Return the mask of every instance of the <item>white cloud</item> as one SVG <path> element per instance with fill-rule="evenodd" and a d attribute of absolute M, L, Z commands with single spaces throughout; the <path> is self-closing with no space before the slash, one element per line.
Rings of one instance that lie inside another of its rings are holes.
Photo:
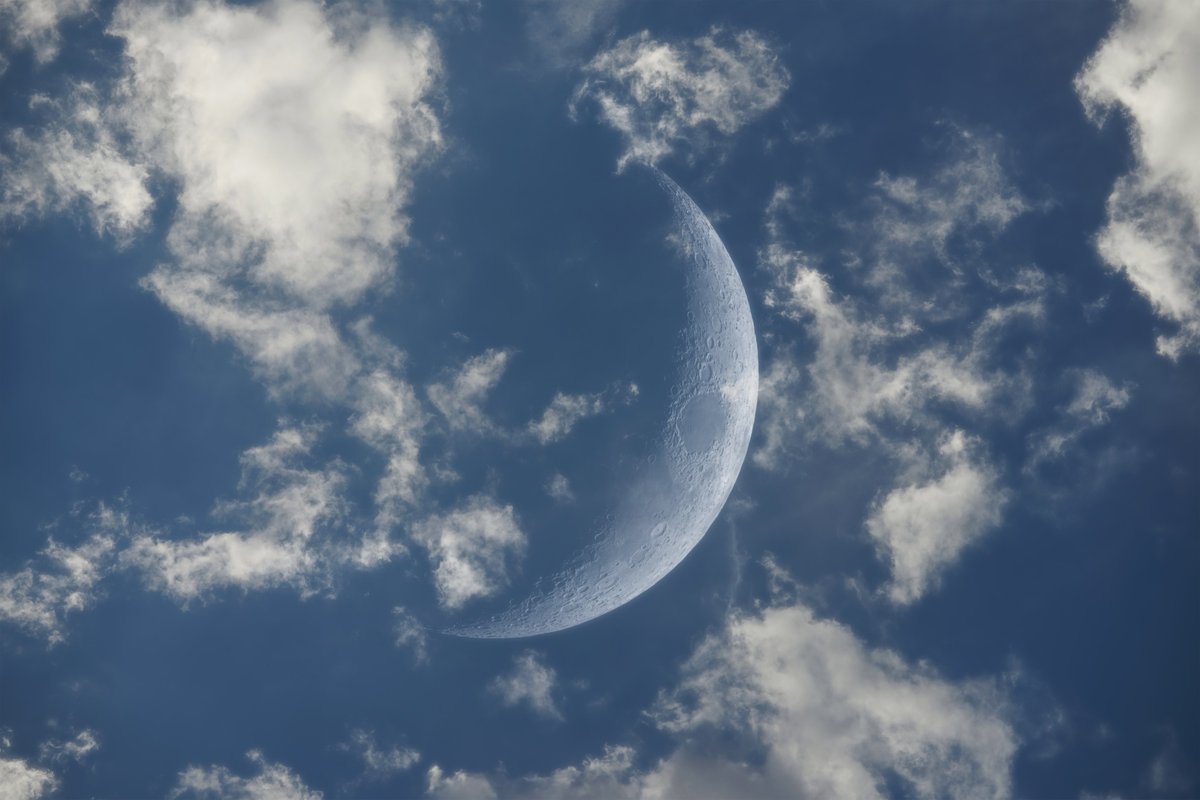
<path fill-rule="evenodd" d="M 602 413 L 606 408 L 603 396 L 599 394 L 584 394 L 572 395 L 559 392 L 555 394 L 540 418 L 529 423 L 529 432 L 542 444 L 551 443 L 567 436 L 579 421 Z"/>
<path fill-rule="evenodd" d="M 10 754 L 11 741 L 7 735 L 0 735 L 0 796 L 5 800 L 36 800 L 53 792 L 58 788 L 58 779 L 51 771 L 34 765 L 25 760 Z"/>
<path fill-rule="evenodd" d="M 510 350 L 490 349 L 468 360 L 444 383 L 435 383 L 426 388 L 429 399 L 445 419 L 451 430 L 475 433 L 486 433 L 495 431 L 495 426 L 483 409 L 484 402 L 503 376 L 512 355 Z"/>
<path fill-rule="evenodd" d="M 434 581 L 441 605 L 449 609 L 458 609 L 473 599 L 492 596 L 509 583 L 509 564 L 524 556 L 527 541 L 511 505 L 503 505 L 488 496 L 477 495 L 468 499 L 460 506 L 448 512 L 431 516 L 415 524 L 411 532 L 412 539 L 425 549 L 434 567 Z"/>
<path fill-rule="evenodd" d="M 560 473 L 556 473 L 547 481 L 545 489 L 548 495 L 558 503 L 566 504 L 574 501 L 575 497 L 574 492 L 568 479 Z"/>
<path fill-rule="evenodd" d="M 660 728 L 684 737 L 708 730 L 738 732 L 765 749 L 765 763 L 757 770 L 735 762 L 713 765 L 700 774 L 689 774 L 678 753 L 655 770 L 664 796 L 683 796 L 689 787 L 706 796 L 884 797 L 887 779 L 897 779 L 916 797 L 1001 797 L 1009 795 L 1012 762 L 1017 742 L 1000 696 L 986 684 L 951 683 L 922 665 L 910 664 L 891 651 L 869 649 L 842 625 L 815 617 L 806 607 L 798 605 L 769 608 L 757 616 L 732 617 L 725 631 L 702 642 L 685 667 L 682 684 L 661 696 L 651 715 Z"/>
<path fill-rule="evenodd" d="M 92 9 L 92 0 L 0 0 L 0 29 L 13 47 L 31 47 L 37 62 L 44 64 L 50 62 L 57 56 L 61 46 L 60 28 L 65 21 L 90 13 Z"/>
<path fill-rule="evenodd" d="M 100 749 L 100 742 L 96 732 L 90 729 L 84 729 L 71 738 L 63 740 L 53 739 L 48 740 L 39 747 L 39 758 L 42 762 L 61 763 L 69 762 L 80 763 Z"/>
<path fill-rule="evenodd" d="M 1099 254 L 1112 269 L 1123 272 L 1159 315 L 1173 325 L 1175 331 L 1158 337 L 1158 351 L 1173 359 L 1200 346 L 1200 95 L 1196 92 L 1195 76 L 1200 73 L 1200 5 L 1184 0 L 1173 2 L 1133 0 L 1125 5 L 1114 28 L 1077 77 L 1075 87 L 1090 117 L 1099 123 L 1112 108 L 1119 108 L 1130 122 L 1137 163 L 1132 171 L 1117 181 L 1107 201 L 1108 221 L 1097 237 Z"/>
<path fill-rule="evenodd" d="M 753 32 L 730 33 L 716 30 L 690 41 L 674 43 L 657 41 L 646 31 L 627 38 L 598 54 L 585 68 L 585 77 L 572 102 L 573 113 L 585 99 L 594 102 L 605 122 L 623 135 L 627 147 L 619 162 L 622 167 L 631 161 L 657 162 L 680 149 L 693 151 L 704 146 L 713 135 L 730 136 L 777 104 L 791 80 L 771 44 Z"/>
<path fill-rule="evenodd" d="M 639 390 L 635 383 L 619 387 L 612 387 L 603 392 L 587 394 L 569 394 L 557 391 L 541 416 L 528 424 L 528 431 L 540 444 L 549 444 L 567 437 L 579 422 L 606 412 L 616 404 L 629 404 L 637 397 Z"/>
<path fill-rule="evenodd" d="M 418 665 L 429 663 L 428 640 L 428 634 L 426 628 L 420 623 L 418 619 L 403 607 L 398 606 L 393 609 L 394 622 L 393 626 L 394 642 L 397 647 L 411 649 L 415 660 Z"/>
<path fill-rule="evenodd" d="M 442 148 L 439 122 L 432 102 L 442 70 L 435 40 L 427 29 L 396 27 L 366 11 L 352 13 L 305 0 L 285 0 L 252 7 L 200 0 L 165 6 L 128 0 L 116 8 L 109 32 L 124 42 L 123 73 L 107 90 L 81 85 L 67 103 L 53 104 L 57 117 L 39 133 L 14 132 L 4 159 L 5 184 L 0 213 L 20 219 L 84 205 L 98 228 L 127 236 L 144 224 L 150 207 L 149 178 L 175 191 L 176 208 L 167 240 L 170 256 L 142 284 L 182 318 L 239 348 L 274 394 L 300 393 L 327 401 L 346 398 L 366 354 L 346 340 L 330 310 L 355 304 L 372 291 L 387 291 L 393 282 L 397 247 L 407 239 L 406 213 L 415 173 Z"/>
<path fill-rule="evenodd" d="M 0 619 L 21 628 L 31 635 L 44 637 L 51 646 L 65 640 L 65 617 L 93 605 L 97 597 L 101 580 L 107 573 L 115 557 L 119 540 L 129 528 L 129 518 L 122 512 L 102 504 L 89 520 L 93 532 L 77 546 L 69 547 L 51 539 L 35 561 L 28 564 L 21 570 L 0 575 Z"/>
<path fill-rule="evenodd" d="M 946 159 L 922 177 L 881 175 L 867 194 L 863 212 L 841 223 L 853 240 L 848 251 L 809 253 L 791 243 L 786 229 L 805 198 L 779 186 L 768 205 L 766 245 L 760 250 L 760 262 L 773 278 L 764 302 L 776 315 L 802 326 L 811 344 L 778 343 L 768 351 L 760 387 L 758 445 L 752 455 L 754 464 L 777 471 L 809 447 L 855 446 L 880 450 L 896 465 L 897 477 L 882 499 L 865 512 L 866 529 L 893 570 L 887 594 L 897 603 L 910 603 L 938 584 L 938 577 L 976 540 L 1000 524 L 1006 493 L 974 430 L 1020 418 L 1033 400 L 1027 355 L 1005 343 L 1042 320 L 1050 280 L 1034 266 L 1003 267 L 991 262 L 989 247 L 1017 217 L 1032 208 L 1000 168 L 1000 140 L 951 127 Z"/>
<path fill-rule="evenodd" d="M 609 745 L 601 755 L 543 774 L 512 779 L 504 775 L 457 772 L 448 776 L 437 766 L 427 776 L 430 797 L 677 798 L 888 797 L 898 788 L 915 797 L 1000 798 L 1011 794 L 1011 772 L 1019 739 L 1010 720 L 1009 702 L 994 680 L 950 682 L 922 663 L 911 663 L 892 651 L 870 648 L 844 626 L 817 617 L 803 605 L 782 603 L 749 615 L 732 614 L 723 629 L 704 640 L 685 664 L 679 685 L 660 694 L 646 717 L 674 742 L 673 752 L 642 768 L 635 748 Z"/>
<path fill-rule="evenodd" d="M 267 761 L 261 752 L 253 750 L 247 753 L 247 758 L 257 769 L 257 773 L 248 777 L 236 775 L 226 767 L 217 765 L 206 767 L 191 766 L 179 774 L 175 785 L 168 796 L 173 799 L 184 798 L 225 800 L 321 800 L 323 793 L 308 787 L 300 776 L 284 765 Z"/>
<path fill-rule="evenodd" d="M 392 246 L 405 238 L 407 221 L 402 213 L 416 165 L 441 142 L 436 116 L 426 100 L 440 69 L 436 44 L 426 30 L 393 28 L 376 19 L 367 27 L 303 0 L 248 7 L 199 1 L 178 7 L 125 3 L 115 13 L 111 32 L 124 40 L 128 71 L 124 84 L 127 121 L 139 145 L 162 171 L 180 181 L 175 242 L 181 265 L 227 277 L 234 271 L 250 282 L 317 308 L 355 300 L 388 278 L 392 270 Z"/>
<path fill-rule="evenodd" d="M 438 800 L 495 800 L 498 796 L 488 779 L 484 776 L 458 771 L 448 775 L 436 764 L 430 767 L 426 776 L 426 796 Z"/>
<path fill-rule="evenodd" d="M 413 749 L 396 745 L 389 747 L 380 747 L 372 732 L 360 729 L 351 732 L 350 740 L 342 745 L 342 749 L 353 753 L 362 760 L 366 779 L 383 779 L 397 773 L 406 771 L 415 765 L 421 758 L 420 753 Z"/>
<path fill-rule="evenodd" d="M 1031 437 L 1029 458 L 1025 466 L 1027 472 L 1033 471 L 1042 463 L 1063 458 L 1087 431 L 1107 425 L 1113 413 L 1125 407 L 1131 399 L 1132 387 L 1128 385 L 1118 386 L 1101 373 L 1089 368 L 1073 372 L 1071 378 L 1074 384 L 1072 400 L 1060 411 L 1061 419 L 1055 424 Z"/>
<path fill-rule="evenodd" d="M 244 529 L 211 533 L 190 540 L 171 540 L 144 534 L 136 536 L 120 556 L 124 565 L 141 570 L 149 587 L 161 591 L 184 603 L 226 588 L 248 590 L 290 585 L 307 594 L 337 553 L 326 550 L 319 534 L 327 527 L 336 525 L 343 513 L 344 468 L 336 462 L 321 469 L 304 469 L 299 463 L 307 457 L 315 439 L 315 430 L 286 428 L 277 432 L 268 444 L 248 450 L 243 455 L 243 486 L 255 495 L 250 499 L 218 505 L 218 515 L 230 517 L 244 525 Z"/>
<path fill-rule="evenodd" d="M 619 11 L 627 0 L 525 0 L 526 32 L 532 45 L 552 66 L 559 67 L 566 66 L 604 29 L 612 26 Z"/>
<path fill-rule="evenodd" d="M 960 431 L 956 431 L 940 442 L 934 463 L 920 469 L 925 474 L 892 489 L 872 510 L 866 525 L 882 556 L 890 563 L 892 577 L 886 593 L 893 603 L 904 605 L 916 601 L 938 582 L 945 569 L 959 559 L 963 550 L 1000 524 L 1007 497 L 993 468 L 971 452 L 979 444 L 970 440 Z"/>
<path fill-rule="evenodd" d="M 355 402 L 356 412 L 351 423 L 351 432 L 386 455 L 385 469 L 377 484 L 374 497 L 376 508 L 375 527 L 365 538 L 356 560 L 361 567 L 377 566 L 407 550 L 393 535 L 394 530 L 402 523 L 405 513 L 417 504 L 428 484 L 426 473 L 420 461 L 421 443 L 426 417 L 411 386 L 385 369 L 380 368 L 359 379 Z"/>
<path fill-rule="evenodd" d="M 553 668 L 543 663 L 541 654 L 529 649 L 517 656 L 510 671 L 495 678 L 489 685 L 489 691 L 500 699 L 503 705 L 510 707 L 524 705 L 540 716 L 561 721 L 563 716 L 554 697 L 557 687 L 557 673 Z"/>
<path fill-rule="evenodd" d="M 20 128 L 10 132 L 7 144 L 8 153 L 0 153 L 0 218 L 21 221 L 83 207 L 89 216 L 97 233 L 111 233 L 124 241 L 145 226 L 153 201 L 147 187 L 149 172 L 144 165 L 129 161 L 120 151 L 115 133 L 105 123 L 102 110 L 103 99 L 91 84 L 78 84 L 65 100 L 56 102 L 37 95 L 38 105 L 52 107 L 55 113 L 55 120 L 43 130 L 31 134 Z"/>

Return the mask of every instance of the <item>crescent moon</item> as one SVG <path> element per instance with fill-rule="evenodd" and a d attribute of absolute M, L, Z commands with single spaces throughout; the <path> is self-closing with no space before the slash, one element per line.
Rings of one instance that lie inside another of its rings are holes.
<path fill-rule="evenodd" d="M 670 177 L 650 166 L 655 179 L 671 200 L 677 243 L 691 267 L 686 282 L 687 320 L 674 361 L 668 414 L 656 445 L 612 514 L 599 526 L 593 541 L 543 588 L 491 618 L 451 628 L 445 632 L 462 637 L 498 639 L 529 637 L 568 629 L 614 610 L 651 588 L 683 560 L 703 537 L 724 506 L 740 472 L 749 445 L 756 411 L 759 378 L 756 334 L 744 285 L 734 264 L 713 226 L 692 199 Z"/>

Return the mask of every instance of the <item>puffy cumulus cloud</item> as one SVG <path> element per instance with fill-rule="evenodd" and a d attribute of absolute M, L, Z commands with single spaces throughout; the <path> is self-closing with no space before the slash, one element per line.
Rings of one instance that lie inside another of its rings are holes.
<path fill-rule="evenodd" d="M 293 800 L 321 800 L 323 793 L 308 787 L 300 776 L 284 765 L 268 761 L 261 752 L 253 750 L 247 753 L 247 758 L 257 769 L 256 774 L 246 777 L 235 774 L 227 767 L 216 765 L 206 767 L 190 766 L 178 775 L 174 786 L 168 796 L 174 799 L 201 800 L 208 798 L 212 800 L 279 800 L 284 797 Z"/>
<path fill-rule="evenodd" d="M 1098 371 L 1091 369 L 1084 369 L 1071 372 L 1070 377 L 1073 386 L 1071 399 L 1059 412 L 1060 419 L 1046 429 L 1035 433 L 1030 440 L 1030 452 L 1025 467 L 1026 472 L 1033 472 L 1043 463 L 1058 460 L 1066 456 L 1084 434 L 1107 424 L 1114 413 L 1124 408 L 1130 401 L 1134 387 L 1130 385 L 1117 385 Z"/>
<path fill-rule="evenodd" d="M 947 566 L 957 561 L 964 549 L 1001 523 L 1007 496 L 993 468 L 970 451 L 979 445 L 969 440 L 961 431 L 955 431 L 940 443 L 930 465 L 923 465 L 919 475 L 909 476 L 909 480 L 890 490 L 871 512 L 866 523 L 867 529 L 882 555 L 890 563 L 892 577 L 886 594 L 894 604 L 909 604 L 920 598 L 938 579 Z"/>
<path fill-rule="evenodd" d="M 441 148 L 441 132 L 434 104 L 442 69 L 436 43 L 428 29 L 395 27 L 385 18 L 302 0 L 284 0 L 250 7 L 203 0 L 166 5 L 127 0 L 116 8 L 109 32 L 124 42 L 123 70 L 115 84 L 104 89 L 81 85 L 65 103 L 43 102 L 57 109 L 41 132 L 13 131 L 1 167 L 5 176 L 0 215 L 21 219 L 79 206 L 87 209 L 96 228 L 127 236 L 144 224 L 151 205 L 150 182 L 173 191 L 176 207 L 167 240 L 170 257 L 143 280 L 143 285 L 183 319 L 236 346 L 275 394 L 301 393 L 329 401 L 347 398 L 363 365 L 362 342 L 348 341 L 331 310 L 356 304 L 370 291 L 386 291 L 394 280 L 397 247 L 407 238 L 406 208 L 416 172 Z"/>
<path fill-rule="evenodd" d="M 487 777 L 462 771 L 447 774 L 439 765 L 434 764 L 428 770 L 426 776 L 426 796 L 438 800 L 496 800 L 498 794 Z"/>
<path fill-rule="evenodd" d="M 473 599 L 491 596 L 508 584 L 510 564 L 525 554 L 527 540 L 512 506 L 501 504 L 491 497 L 477 494 L 452 510 L 425 518 L 414 525 L 411 534 L 412 539 L 425 549 L 434 568 L 433 578 L 441 606 L 455 611 Z"/>
<path fill-rule="evenodd" d="M 677 685 L 661 693 L 646 717 L 673 742 L 674 749 L 660 760 L 649 762 L 630 746 L 608 746 L 601 755 L 542 774 L 512 778 L 502 774 L 446 773 L 439 767 L 431 768 L 426 779 L 431 797 L 668 798 L 889 797 L 899 789 L 913 797 L 1001 798 L 1011 794 L 1011 772 L 1020 739 L 1011 720 L 1012 706 L 1000 682 L 989 679 L 954 682 L 939 675 L 925 664 L 909 662 L 894 652 L 869 647 L 845 626 L 820 618 L 803 605 L 784 601 L 749 615 L 731 614 L 722 629 L 703 640 L 686 662 Z"/>
<path fill-rule="evenodd" d="M 443 416 L 451 430 L 478 433 L 488 433 L 496 430 L 496 426 L 483 410 L 483 405 L 490 393 L 500 381 L 512 356 L 511 350 L 489 349 L 480 355 L 470 358 L 444 382 L 435 383 L 426 388 L 431 402 Z"/>
<path fill-rule="evenodd" d="M 626 148 L 619 162 L 622 168 L 631 161 L 657 162 L 679 149 L 692 150 L 703 146 L 715 135 L 730 136 L 778 104 L 791 79 L 771 44 L 750 30 L 737 33 L 715 30 L 691 41 L 673 43 L 654 40 L 647 31 L 626 38 L 596 56 L 584 67 L 585 77 L 572 100 L 572 114 L 585 101 L 595 102 L 604 121 L 624 136 Z"/>
<path fill-rule="evenodd" d="M 360 365 L 327 311 L 331 306 L 353 304 L 373 289 L 387 288 L 393 278 L 396 246 L 406 239 L 407 219 L 404 214 L 415 171 L 441 146 L 440 129 L 430 98 L 441 70 L 436 43 L 426 29 L 396 29 L 381 19 L 342 18 L 334 10 L 301 0 L 287 0 L 251 8 L 204 1 L 171 7 L 128 2 L 117 9 L 111 31 L 125 41 L 127 72 L 121 86 L 117 116 L 136 144 L 136 157 L 151 163 L 178 186 L 178 208 L 168 241 L 174 259 L 148 275 L 144 285 L 186 320 L 237 345 L 272 386 L 333 398 L 344 396 Z"/>
<path fill-rule="evenodd" d="M 78 208 L 86 212 L 97 233 L 111 233 L 123 242 L 145 226 L 153 201 L 147 186 L 149 171 L 144 165 L 129 161 L 121 151 L 115 133 L 104 121 L 101 96 L 91 84 L 78 84 L 65 100 L 54 101 L 42 95 L 36 96 L 33 105 L 52 112 L 53 121 L 42 130 L 32 133 L 19 129 L 9 132 L 6 151 L 0 155 L 0 220 L 21 221 Z"/>
<path fill-rule="evenodd" d="M 0 790 L 6 800 L 36 800 L 53 792 L 58 788 L 58 778 L 49 770 L 35 765 L 10 753 L 11 743 L 10 737 L 6 733 L 0 736 Z"/>
<path fill-rule="evenodd" d="M 4 31 L 3 36 L 12 47 L 30 47 L 37 61 L 43 64 L 50 62 L 57 56 L 61 46 L 60 28 L 65 21 L 88 14 L 92 9 L 92 0 L 0 0 L 0 30 Z"/>
<path fill-rule="evenodd" d="M 411 650 L 415 661 L 418 665 L 428 664 L 430 659 L 428 648 L 428 634 L 427 630 L 412 613 L 403 607 L 398 607 L 393 608 L 393 639 L 396 646 L 400 648 L 407 648 Z"/>
<path fill-rule="evenodd" d="M 413 749 L 397 745 L 382 747 L 378 744 L 373 733 L 362 729 L 352 731 L 348 742 L 341 745 L 341 749 L 354 754 L 362 761 L 365 779 L 383 779 L 397 773 L 406 771 L 413 767 L 421 758 L 420 753 Z"/>
<path fill-rule="evenodd" d="M 322 534 L 338 524 L 344 512 L 342 493 L 346 471 L 337 461 L 320 469 L 307 469 L 301 464 L 309 455 L 316 433 L 313 429 L 287 428 L 277 432 L 269 443 L 246 451 L 243 455 L 243 487 L 252 498 L 218 505 L 216 514 L 242 522 L 242 529 L 210 533 L 192 539 L 176 540 L 145 534 L 136 535 L 121 554 L 121 563 L 142 573 L 148 586 L 185 603 L 227 588 L 249 590 L 288 585 L 307 593 L 312 591 L 330 565 L 345 557 Z"/>
<path fill-rule="evenodd" d="M 535 651 L 527 650 L 516 657 L 510 671 L 495 678 L 489 685 L 489 690 L 507 707 L 524 705 L 538 715 L 555 720 L 563 720 L 563 715 L 554 697 L 558 683 L 556 670 L 542 662 L 543 656 Z"/>
<path fill-rule="evenodd" d="M 1158 351 L 1173 359 L 1200 346 L 1200 100 L 1195 89 L 1195 77 L 1200 71 L 1200 6 L 1186 0 L 1133 0 L 1124 5 L 1118 22 L 1075 80 L 1076 89 L 1091 119 L 1100 122 L 1113 107 L 1121 110 L 1131 125 L 1136 164 L 1132 171 L 1117 181 L 1107 201 L 1108 221 L 1097 237 L 1098 253 L 1111 268 L 1123 272 L 1137 290 L 1148 299 L 1157 314 L 1172 324 L 1175 330 L 1158 338 Z"/>
<path fill-rule="evenodd" d="M 756 616 L 733 616 L 724 631 L 705 640 L 685 665 L 681 685 L 661 696 L 650 714 L 661 729 L 680 735 L 726 730 L 746 736 L 766 756 L 758 769 L 739 763 L 715 764 L 706 770 L 712 781 L 671 767 L 677 756 L 657 768 L 657 778 L 678 784 L 663 784 L 659 796 L 683 796 L 691 786 L 705 796 L 884 797 L 895 780 L 917 797 L 1007 797 L 1017 736 L 1008 719 L 1004 698 L 990 683 L 952 683 L 923 665 L 909 663 L 893 652 L 868 648 L 847 627 L 819 618 L 801 604 L 767 608 Z"/>
<path fill-rule="evenodd" d="M 22 629 L 31 635 L 43 638 L 51 645 L 64 641 L 66 616 L 91 606 L 99 595 L 101 582 L 113 565 L 120 542 L 131 526 L 127 513 L 102 504 L 87 522 L 91 532 L 80 544 L 71 547 L 51 539 L 35 560 L 18 571 L 0 574 L 0 619 Z"/>
<path fill-rule="evenodd" d="M 128 72 L 123 87 L 128 123 L 142 150 L 167 174 L 179 180 L 179 268 L 239 274 L 251 283 L 317 307 L 354 300 L 390 275 L 393 245 L 404 238 L 407 221 L 402 212 L 411 188 L 412 170 L 441 141 L 437 119 L 426 98 L 440 69 L 436 45 L 428 30 L 392 28 L 379 18 L 366 25 L 314 3 L 290 0 L 250 8 L 200 0 L 176 7 L 128 2 L 118 7 L 110 32 L 124 40 Z M 210 264 L 212 255 L 226 256 L 218 264 Z"/>

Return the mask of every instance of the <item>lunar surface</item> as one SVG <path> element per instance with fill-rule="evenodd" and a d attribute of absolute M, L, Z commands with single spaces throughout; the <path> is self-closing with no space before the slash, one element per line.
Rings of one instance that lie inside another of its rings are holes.
<path fill-rule="evenodd" d="M 590 544 L 528 598 L 489 618 L 449 629 L 447 633 L 472 638 L 518 638 L 568 629 L 616 609 L 652 587 L 682 561 L 706 533 L 722 509 L 742 467 L 753 428 L 758 392 L 758 360 L 755 331 L 745 290 L 735 266 L 714 228 L 690 197 L 669 177 L 653 168 L 655 180 L 671 199 L 674 222 L 672 245 L 680 250 L 688 270 L 686 281 L 686 319 L 671 369 L 670 399 L 658 439 L 631 476 L 613 511 L 598 523 Z"/>

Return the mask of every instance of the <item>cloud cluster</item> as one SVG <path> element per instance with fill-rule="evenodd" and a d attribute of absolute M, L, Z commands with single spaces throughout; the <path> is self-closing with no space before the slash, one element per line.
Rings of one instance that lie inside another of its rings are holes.
<path fill-rule="evenodd" d="M 763 797 L 887 797 L 898 787 L 914 797 L 1000 798 L 1010 794 L 1012 765 L 1018 742 L 1005 694 L 994 680 L 950 682 L 925 665 L 908 662 L 894 652 L 868 647 L 845 626 L 820 618 L 802 604 L 781 600 L 751 615 L 732 614 L 722 629 L 703 640 L 684 665 L 679 684 L 659 695 L 646 717 L 675 743 L 671 754 L 646 766 L 633 746 L 610 746 L 600 755 L 547 773 L 516 778 L 430 768 L 426 781 L 430 797 L 694 798 Z"/>
<path fill-rule="evenodd" d="M 1000 345 L 1016 331 L 1038 325 L 1044 313 L 1048 279 L 1034 266 L 1004 269 L 988 262 L 987 248 L 1017 216 L 1031 208 L 1000 169 L 997 141 L 968 131 L 953 130 L 949 158 L 925 177 L 880 175 L 865 204 L 865 217 L 844 223 L 855 240 L 853 249 L 827 254 L 808 253 L 790 242 L 786 229 L 797 210 L 793 191 L 779 187 L 768 208 L 767 242 L 759 257 L 773 280 L 764 301 L 778 316 L 802 327 L 812 345 L 805 361 L 786 343 L 772 348 L 760 387 L 760 443 L 751 457 L 757 465 L 776 470 L 808 448 L 850 445 L 881 448 L 896 465 L 895 483 L 885 490 L 865 518 L 865 528 L 893 575 L 884 593 L 893 603 L 908 604 L 922 597 L 969 545 L 1001 523 L 1006 494 L 980 433 L 962 426 L 970 420 L 982 431 L 995 419 L 1017 414 L 1030 403 L 1028 367 L 1021 358 L 1001 358 Z M 825 263 L 837 261 L 839 293 Z"/>
<path fill-rule="evenodd" d="M 536 651 L 528 650 L 516 656 L 511 671 L 495 678 L 489 685 L 489 691 L 500 699 L 501 703 L 508 707 L 524 705 L 538 715 L 555 720 L 563 720 L 563 715 L 554 697 L 557 690 L 557 672 L 545 663 Z"/>
<path fill-rule="evenodd" d="M 625 151 L 618 162 L 622 168 L 631 161 L 654 163 L 679 151 L 700 148 L 714 136 L 730 136 L 778 104 L 791 79 L 771 44 L 750 30 L 737 33 L 714 30 L 707 35 L 677 43 L 656 40 L 646 31 L 622 40 L 595 56 L 584 68 L 585 79 L 577 89 L 572 104 L 573 114 L 585 101 L 595 103 L 603 120 L 625 138 Z"/>
<path fill-rule="evenodd" d="M 1111 268 L 1122 272 L 1174 331 L 1158 336 L 1158 352 L 1173 359 L 1200 348 L 1200 98 L 1196 92 L 1195 77 L 1200 71 L 1200 6 L 1194 3 L 1133 0 L 1125 5 L 1114 28 L 1077 77 L 1075 86 L 1089 116 L 1100 123 L 1114 107 L 1121 110 L 1130 123 L 1136 160 L 1133 170 L 1117 181 L 1107 201 L 1108 221 L 1096 239 L 1100 255 Z"/>

